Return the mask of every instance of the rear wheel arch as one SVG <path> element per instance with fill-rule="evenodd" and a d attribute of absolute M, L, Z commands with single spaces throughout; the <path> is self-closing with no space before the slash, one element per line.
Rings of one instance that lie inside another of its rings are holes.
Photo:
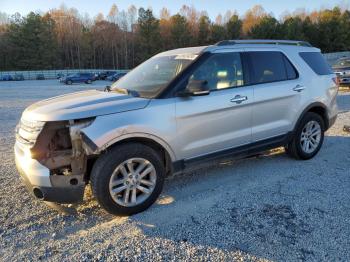
<path fill-rule="evenodd" d="M 327 106 L 320 102 L 316 102 L 309 105 L 309 106 L 305 108 L 299 117 L 294 127 L 294 129 L 293 131 L 295 132 L 301 121 L 306 114 L 306 113 L 311 112 L 315 113 L 321 116 L 324 122 L 325 126 L 325 130 L 327 130 L 329 127 L 329 120 L 327 112 Z"/>
<path fill-rule="evenodd" d="M 312 111 L 307 111 L 296 128 L 292 137 L 288 144 L 285 147 L 287 154 L 291 156 L 296 159 L 308 160 L 316 155 L 320 149 L 323 143 L 324 137 L 325 128 L 325 124 L 323 120 L 321 115 Z"/>

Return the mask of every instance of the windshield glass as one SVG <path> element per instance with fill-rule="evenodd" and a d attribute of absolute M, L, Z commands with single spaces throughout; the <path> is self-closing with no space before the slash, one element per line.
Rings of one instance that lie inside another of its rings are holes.
<path fill-rule="evenodd" d="M 162 56 L 158 57 L 154 57 L 146 61 L 127 74 L 122 78 L 116 82 L 110 87 L 112 91 L 126 90 L 131 94 L 137 94 L 141 97 L 153 98 L 169 84 L 171 80 L 172 80 L 190 64 L 197 56 L 193 54 L 184 54 L 186 55 Z"/>

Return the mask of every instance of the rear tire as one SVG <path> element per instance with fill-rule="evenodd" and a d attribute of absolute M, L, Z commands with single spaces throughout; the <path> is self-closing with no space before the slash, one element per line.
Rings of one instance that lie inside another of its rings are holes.
<path fill-rule="evenodd" d="M 324 121 L 321 116 L 317 114 L 312 112 L 307 112 L 298 125 L 295 133 L 293 138 L 289 144 L 285 147 L 287 154 L 296 159 L 308 160 L 314 157 L 319 151 L 323 143 L 324 138 L 325 126 Z"/>
<path fill-rule="evenodd" d="M 142 144 L 136 143 L 129 143 L 116 146 L 98 158 L 93 167 L 91 174 L 91 184 L 93 193 L 100 205 L 108 212 L 115 215 L 132 215 L 144 211 L 154 203 L 160 194 L 163 188 L 165 173 L 165 167 L 159 155 L 151 148 Z"/>
<path fill-rule="evenodd" d="M 72 83 L 71 79 L 70 81 L 69 79 L 66 83 L 67 85 L 71 85 Z"/>
<path fill-rule="evenodd" d="M 87 84 L 91 84 L 93 82 L 91 80 L 87 80 L 86 83 Z"/>

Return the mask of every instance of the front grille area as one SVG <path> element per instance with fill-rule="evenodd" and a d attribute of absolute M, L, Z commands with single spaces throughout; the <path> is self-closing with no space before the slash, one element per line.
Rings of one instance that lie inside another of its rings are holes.
<path fill-rule="evenodd" d="M 21 144 L 31 148 L 32 147 L 33 147 L 35 143 L 37 138 L 44 126 L 45 122 L 34 121 L 30 121 L 22 119 L 21 119 L 16 128 L 16 141 Z"/>

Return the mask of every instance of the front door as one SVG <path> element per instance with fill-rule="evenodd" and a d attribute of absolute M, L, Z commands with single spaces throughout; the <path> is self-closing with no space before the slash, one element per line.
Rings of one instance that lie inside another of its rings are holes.
<path fill-rule="evenodd" d="M 180 97 L 176 97 L 176 117 L 178 138 L 179 142 L 178 146 L 179 158 L 184 159 L 188 159 L 212 153 L 250 143 L 252 138 L 251 135 L 251 124 L 253 96 L 253 89 L 249 86 L 245 86 L 245 80 L 240 52 L 227 52 L 223 53 L 214 53 L 192 73 L 188 80 L 206 80 L 211 94 L 202 96 Z"/>

